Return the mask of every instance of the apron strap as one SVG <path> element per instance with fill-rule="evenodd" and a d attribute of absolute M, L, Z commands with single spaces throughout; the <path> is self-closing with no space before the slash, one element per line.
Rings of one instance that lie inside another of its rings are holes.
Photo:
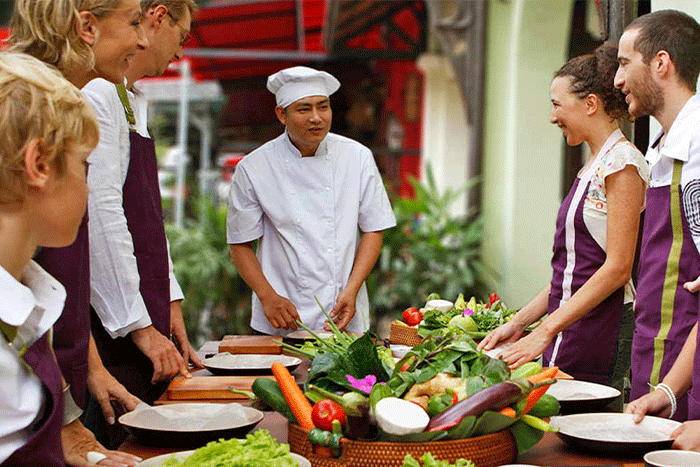
<path fill-rule="evenodd" d="M 654 359 L 650 377 L 650 384 L 655 386 L 659 384 L 661 368 L 664 355 L 664 343 L 668 336 L 673 323 L 675 298 L 678 286 L 679 270 L 679 264 L 683 242 L 683 224 L 679 191 L 683 162 L 679 160 L 674 161 L 672 180 L 670 187 L 670 215 L 673 238 L 667 262 L 661 300 L 661 323 L 657 337 L 654 341 Z"/>
<path fill-rule="evenodd" d="M 14 340 L 17 334 L 18 330 L 16 326 L 12 326 L 0 320 L 0 330 L 8 344 L 11 344 Z"/>
<path fill-rule="evenodd" d="M 129 101 L 127 92 L 124 84 L 115 84 L 120 100 L 124 108 L 127 121 L 129 124 L 131 133 L 136 131 L 135 127 L 136 123 L 134 113 Z"/>

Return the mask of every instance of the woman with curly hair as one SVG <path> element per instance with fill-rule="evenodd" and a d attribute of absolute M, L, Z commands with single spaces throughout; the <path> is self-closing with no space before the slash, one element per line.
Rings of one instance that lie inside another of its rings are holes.
<path fill-rule="evenodd" d="M 501 358 L 514 368 L 544 353 L 544 364 L 558 367 L 578 379 L 612 385 L 620 389 L 630 366 L 630 348 L 633 326 L 632 305 L 634 290 L 630 280 L 641 212 L 644 207 L 649 168 L 643 156 L 624 136 L 618 126 L 618 118 L 630 118 L 623 94 L 612 85 L 617 68 L 617 48 L 603 45 L 590 54 L 571 59 L 556 73 L 551 85 L 552 107 L 550 121 L 560 127 L 568 145 L 574 146 L 585 142 L 590 149 L 590 154 L 558 212 L 552 262 L 553 274 L 550 284 L 508 322 L 490 333 L 478 347 L 489 350 L 505 343 L 514 343 L 501 352 Z M 525 329 L 547 313 L 548 317 L 531 333 L 524 336 Z"/>

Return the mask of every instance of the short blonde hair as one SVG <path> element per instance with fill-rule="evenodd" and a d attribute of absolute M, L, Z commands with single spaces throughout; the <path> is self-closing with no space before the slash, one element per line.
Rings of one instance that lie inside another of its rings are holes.
<path fill-rule="evenodd" d="M 99 130 L 94 112 L 78 89 L 64 78 L 56 69 L 26 54 L 3 51 L 0 55 L 0 125 L 3 135 L 3 142 L 0 146 L 0 204 L 23 202 L 28 189 L 24 166 L 24 157 L 29 143 L 37 138 L 41 140 L 40 150 L 44 152 L 47 161 L 55 167 L 60 176 L 65 172 L 67 151 L 85 150 L 90 151 L 98 144 Z"/>
<path fill-rule="evenodd" d="M 89 11 L 98 18 L 104 17 L 119 6 L 122 0 L 16 0 L 11 21 L 11 32 L 8 39 L 10 50 L 27 53 L 45 62 L 55 66 L 65 75 L 67 71 L 78 69 L 92 70 L 96 61 L 91 47 L 80 38 L 76 29 L 81 11 Z"/>

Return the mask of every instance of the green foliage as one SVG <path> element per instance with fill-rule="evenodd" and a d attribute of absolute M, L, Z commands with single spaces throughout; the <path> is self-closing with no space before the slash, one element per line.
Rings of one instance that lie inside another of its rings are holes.
<path fill-rule="evenodd" d="M 385 231 L 384 244 L 378 265 L 368 279 L 368 285 L 372 307 L 378 315 L 423 303 L 430 293 L 437 293 L 442 297 L 452 300 L 462 293 L 466 296 L 485 296 L 488 289 L 484 266 L 480 257 L 480 250 L 483 230 L 481 217 L 473 213 L 456 217 L 449 212 L 450 206 L 467 190 L 477 184 L 473 179 L 458 190 L 448 189 L 441 194 L 436 186 L 432 172 L 428 168 L 426 182 L 422 184 L 414 178 L 409 179 L 416 192 L 416 199 L 397 199 L 393 201 L 394 213 L 397 219 L 397 227 Z"/>
<path fill-rule="evenodd" d="M 250 334 L 250 290 L 238 274 L 229 257 L 229 247 L 226 241 L 226 206 L 215 207 L 207 198 L 201 205 L 205 213 L 205 223 L 187 219 L 183 228 L 179 229 L 173 225 L 167 224 L 166 230 L 170 243 L 170 251 L 177 279 L 184 292 L 185 299 L 182 303 L 185 321 L 190 339 L 196 342 L 209 339 L 219 339 L 226 334 Z"/>

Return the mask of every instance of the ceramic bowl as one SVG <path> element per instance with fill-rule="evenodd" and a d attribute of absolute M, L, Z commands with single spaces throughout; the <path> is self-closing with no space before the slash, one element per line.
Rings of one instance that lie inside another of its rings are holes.
<path fill-rule="evenodd" d="M 700 466 L 700 452 L 673 450 L 661 450 L 647 453 L 644 457 L 645 467 L 695 467 Z"/>

